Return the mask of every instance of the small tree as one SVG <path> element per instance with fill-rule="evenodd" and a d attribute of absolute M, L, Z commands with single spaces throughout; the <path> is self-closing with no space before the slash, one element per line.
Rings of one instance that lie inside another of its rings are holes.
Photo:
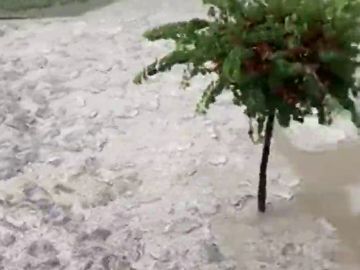
<path fill-rule="evenodd" d="M 188 87 L 190 79 L 200 74 L 216 73 L 218 78 L 205 89 L 196 111 L 204 113 L 225 89 L 233 93 L 233 104 L 246 107 L 245 112 L 249 119 L 256 121 L 258 134 L 264 138 L 258 192 L 258 210 L 262 212 L 266 211 L 266 172 L 275 117 L 282 127 L 289 127 L 291 119 L 303 123 L 305 116 L 317 114 L 319 124 L 331 125 L 334 103 L 351 112 L 352 120 L 359 128 L 360 121 L 353 101 L 360 89 L 355 83 L 354 73 L 359 64 L 357 58 L 360 39 L 359 23 L 360 5 L 359 0 L 255 0 L 251 1 L 239 0 L 203 0 L 204 4 L 210 5 L 207 19 L 194 19 L 184 22 L 170 23 L 148 31 L 143 35 L 150 41 L 165 39 L 175 40 L 176 47 L 172 52 L 148 66 L 134 78 L 134 82 L 138 84 L 158 73 L 168 71 L 176 64 L 187 64 L 184 74 L 184 85 Z M 251 123 L 249 134 L 253 139 L 253 128 Z"/>

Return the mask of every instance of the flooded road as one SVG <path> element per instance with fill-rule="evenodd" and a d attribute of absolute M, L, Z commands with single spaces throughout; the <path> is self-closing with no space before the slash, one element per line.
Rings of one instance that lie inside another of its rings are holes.
<path fill-rule="evenodd" d="M 144 61 L 168 49 L 166 44 L 154 48 L 144 44 L 140 34 L 150 25 L 156 25 L 195 14 L 197 1 L 163 0 L 122 0 L 98 12 L 90 12 L 78 18 L 19 21 L 19 27 L 4 27 L 1 62 L 7 63 L 0 89 L 2 108 L 9 108 L 1 124 L 0 174 L 10 181 L 2 181 L 0 199 L 3 203 L 0 208 L 1 263 L 9 270 L 46 267 L 54 262 L 61 269 L 109 268 L 110 263 L 125 269 L 228 269 L 253 270 L 267 269 L 316 270 L 360 270 L 353 259 L 358 254 L 356 192 L 352 195 L 346 188 L 356 183 L 357 152 L 345 147 L 339 155 L 338 151 L 315 154 L 302 152 L 276 137 L 269 165 L 269 211 L 264 215 L 257 215 L 255 195 L 262 146 L 254 146 L 248 138 L 248 118 L 226 102 L 214 107 L 204 120 L 191 115 L 199 92 L 190 90 L 186 95 L 178 94 L 178 80 L 170 76 L 139 89 L 128 82 Z M 76 15 L 108 1 L 94 0 L 90 3 L 52 8 L 41 15 L 58 17 Z M 297 178 L 290 172 L 289 165 L 293 165 L 295 173 L 304 179 L 301 192 L 293 193 Z M 51 250 L 39 250 L 38 256 L 30 256 L 25 251 L 47 245 Z M 231 254 L 237 264 L 236 268 L 231 267 L 232 260 L 220 253 Z M 339 259 L 346 261 L 346 266 L 336 267 Z M 202 90 L 205 82 L 201 80 L 198 86 Z"/>
<path fill-rule="evenodd" d="M 282 134 L 280 130 L 277 134 L 275 146 L 276 150 L 286 156 L 295 171 L 302 179 L 302 186 L 301 191 L 297 194 L 296 203 L 300 211 L 316 216 L 323 216 L 332 224 L 336 227 L 339 236 L 346 246 L 350 247 L 355 258 L 360 258 L 360 235 L 359 231 L 360 225 L 360 176 L 359 172 L 360 162 L 360 141 L 339 143 L 334 149 L 315 152 L 310 152 L 302 151 L 293 146 Z"/>
<path fill-rule="evenodd" d="M 117 0 L 88 0 L 86 1 L 75 1 L 71 3 L 61 4 L 57 3 L 50 7 L 46 8 L 38 8 L 28 9 L 24 11 L 23 10 L 15 11 L 2 10 L 0 6 L 0 17 L 5 17 L 9 18 L 13 17 L 30 18 L 58 17 L 78 16 L 86 12 L 100 8 L 108 5 L 115 2 Z"/>
<path fill-rule="evenodd" d="M 272 197 L 269 211 L 264 215 L 255 213 L 256 205 L 256 200 L 251 201 L 253 205 L 243 208 L 240 213 L 225 215 L 217 218 L 212 224 L 215 231 L 217 231 L 221 242 L 236 259 L 239 269 L 247 269 L 255 266 L 254 261 L 259 263 L 259 267 L 271 267 L 266 269 L 273 269 L 275 263 L 279 269 L 286 269 L 286 252 L 295 252 L 299 257 L 299 264 L 306 269 L 315 269 L 310 265 L 306 265 L 306 257 L 313 253 L 319 253 L 319 257 L 328 258 L 330 262 L 340 263 L 340 268 L 324 264 L 324 269 L 360 269 L 360 177 L 359 173 L 360 161 L 360 142 L 342 143 L 333 149 L 313 152 L 301 150 L 292 144 L 279 127 L 275 128 L 273 148 L 271 154 L 273 159 L 283 155 L 294 172 L 301 179 L 301 183 L 292 200 L 284 202 L 276 202 Z M 250 253 L 261 254 L 263 250 L 251 250 L 262 246 L 267 250 L 268 257 L 249 258 Z M 327 240 L 321 236 L 325 233 L 329 235 L 334 235 L 333 242 Z M 311 242 L 313 246 L 306 246 L 306 242 Z M 338 246 L 336 253 L 331 247 Z M 257 243 L 253 242 L 248 239 L 257 239 Z M 269 192 L 271 193 L 271 184 L 269 184 Z M 297 263 L 292 260 L 292 265 Z"/>

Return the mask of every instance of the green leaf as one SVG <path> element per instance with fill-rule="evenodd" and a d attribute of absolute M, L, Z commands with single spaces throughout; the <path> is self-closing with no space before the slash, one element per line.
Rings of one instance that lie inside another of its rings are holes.
<path fill-rule="evenodd" d="M 341 78 L 343 80 L 348 83 L 353 83 L 354 79 L 353 81 L 352 75 L 355 72 L 357 64 L 354 63 L 356 62 L 351 61 L 351 59 L 344 58 L 342 59 L 334 60 L 327 64 L 328 67 L 331 71 L 333 73 L 337 76 Z"/>
<path fill-rule="evenodd" d="M 344 56 L 341 54 L 335 51 L 329 50 L 325 50 L 327 51 L 320 51 L 319 53 L 319 57 L 322 62 L 327 63 L 331 63 L 331 62 L 340 60 L 344 59 Z"/>
<path fill-rule="evenodd" d="M 225 78 L 231 82 L 239 82 L 241 79 L 241 67 L 243 60 L 246 56 L 243 51 L 245 51 L 240 47 L 235 47 L 229 54 L 225 59 L 225 60 L 223 64 L 223 71 L 222 69 Z"/>
<path fill-rule="evenodd" d="M 258 1 L 255 1 L 249 2 L 248 6 L 245 9 L 244 13 L 247 19 L 248 19 L 254 22 L 259 22 L 265 19 L 266 11 L 266 7 L 262 1 L 256 0 Z"/>
<path fill-rule="evenodd" d="M 140 84 L 145 80 L 147 80 L 149 76 L 153 76 L 157 74 L 158 73 L 167 71 L 171 69 L 174 65 L 178 64 L 182 64 L 186 63 L 190 60 L 191 52 L 187 51 L 174 51 L 161 59 L 156 61 L 149 65 L 141 72 L 136 75 L 133 81 L 136 84 Z"/>
<path fill-rule="evenodd" d="M 324 95 L 324 88 L 323 90 L 320 84 L 319 86 L 319 81 L 315 78 L 313 74 L 307 74 L 304 79 L 304 84 L 303 82 L 304 88 L 308 97 L 311 101 L 312 105 L 317 106 L 319 106 L 317 105 L 323 101 L 321 99 Z"/>
<path fill-rule="evenodd" d="M 304 71 L 304 69 L 301 63 L 292 63 L 286 60 L 281 58 L 277 58 L 276 60 L 275 58 L 272 64 L 271 76 L 273 76 L 278 79 L 276 80 L 283 81 L 288 78 L 294 77 L 300 74 Z"/>
<path fill-rule="evenodd" d="M 267 109 L 266 99 L 264 94 L 262 91 L 261 86 L 257 86 L 255 83 L 252 87 L 249 84 L 249 88 L 243 89 L 242 92 L 242 101 L 245 106 L 246 104 L 246 114 L 250 117 L 255 117 L 257 113 L 264 114 L 265 114 Z"/>
<path fill-rule="evenodd" d="M 189 33 L 191 33 L 209 26 L 209 22 L 207 20 L 199 19 L 193 19 L 187 22 L 179 22 L 166 24 L 147 31 L 144 33 L 144 37 L 151 41 L 153 41 L 161 39 L 170 39 L 177 40 L 183 36 Z"/>
<path fill-rule="evenodd" d="M 202 96 L 200 101 L 198 103 L 196 109 L 197 112 L 203 114 L 207 111 L 210 105 L 216 101 L 216 97 L 221 94 L 225 86 L 221 79 L 220 79 L 215 82 L 211 82 L 205 90 Z"/>
<path fill-rule="evenodd" d="M 354 101 L 349 97 L 345 97 L 347 98 L 340 99 L 338 100 L 341 106 L 343 106 L 344 109 L 348 110 L 351 114 L 351 119 L 354 124 L 359 128 L 360 128 L 360 117 L 359 113 L 356 108 Z"/>
<path fill-rule="evenodd" d="M 278 121 L 280 125 L 280 126 L 285 127 L 289 127 L 291 120 L 291 111 L 288 106 L 283 106 L 279 108 L 278 107 L 277 117 Z"/>
<path fill-rule="evenodd" d="M 219 9 L 222 13 L 223 14 L 228 14 L 232 16 L 237 15 L 239 15 L 238 16 L 242 14 L 244 9 L 244 3 L 241 2 L 243 1 L 233 0 L 203 0 L 203 4 L 210 5 L 212 5 Z"/>

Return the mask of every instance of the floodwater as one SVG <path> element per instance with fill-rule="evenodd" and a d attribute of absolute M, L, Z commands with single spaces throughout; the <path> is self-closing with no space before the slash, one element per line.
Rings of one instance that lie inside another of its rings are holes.
<path fill-rule="evenodd" d="M 77 1 L 67 4 L 63 5 L 59 4 L 55 4 L 54 6 L 48 8 L 38 9 L 32 9 L 24 11 L 12 12 L 8 12 L 0 9 L 0 17 L 24 17 L 33 18 L 56 17 L 63 17 L 78 16 L 86 12 L 100 8 L 110 4 L 118 0 L 89 0 L 85 2 Z"/>
<path fill-rule="evenodd" d="M 291 144 L 279 130 L 275 135 L 275 149 L 285 156 L 293 167 L 294 171 L 303 179 L 301 191 L 297 195 L 296 204 L 300 211 L 316 216 L 324 216 L 331 224 L 335 226 L 339 237 L 345 246 L 350 248 L 352 252 L 347 254 L 360 261 L 360 177 L 359 169 L 360 167 L 360 142 L 339 143 L 335 149 L 313 152 L 301 151 Z"/>
<path fill-rule="evenodd" d="M 237 215 L 225 215 L 216 219 L 213 223 L 213 227 L 220 237 L 220 241 L 236 258 L 238 269 L 246 269 L 250 268 L 245 262 L 250 260 L 249 244 L 244 239 L 258 239 L 257 248 L 261 246 L 262 240 L 268 249 L 271 244 L 274 249 L 281 248 L 280 244 L 267 243 L 263 232 L 267 232 L 275 241 L 286 242 L 290 237 L 293 242 L 302 242 L 310 234 L 316 235 L 317 228 L 313 227 L 315 223 L 310 221 L 324 218 L 332 227 L 336 234 L 338 242 L 330 243 L 319 240 L 319 248 L 314 247 L 314 252 L 321 250 L 325 245 L 332 246 L 336 245 L 340 247 L 336 252 L 334 261 L 340 264 L 341 269 L 360 269 L 360 176 L 359 172 L 360 164 L 360 142 L 338 144 L 336 149 L 323 151 L 311 152 L 300 150 L 290 143 L 280 128 L 276 127 L 274 137 L 271 155 L 283 155 L 291 166 L 293 170 L 301 179 L 301 185 L 295 195 L 294 199 L 285 203 L 274 202 L 274 206 L 269 208 L 268 214 L 254 214 L 256 201 L 251 202 L 255 205 L 243 209 L 244 213 Z M 284 236 L 285 232 L 291 236 Z M 260 258 L 253 258 L 254 262 Z M 305 255 L 302 260 L 307 260 Z M 313 269 L 310 265 L 307 269 Z"/>

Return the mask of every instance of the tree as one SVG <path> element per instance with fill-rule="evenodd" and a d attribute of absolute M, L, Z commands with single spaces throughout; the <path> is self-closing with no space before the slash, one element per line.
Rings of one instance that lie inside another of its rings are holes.
<path fill-rule="evenodd" d="M 255 120 L 258 134 L 263 142 L 263 150 L 260 168 L 258 194 L 258 210 L 264 213 L 266 209 L 266 173 L 275 118 L 282 127 L 289 127 L 292 121 L 303 122 L 305 117 L 311 115 L 317 115 L 319 124 L 331 125 L 334 104 L 350 112 L 353 123 L 360 128 L 360 120 L 354 101 L 360 89 L 353 75 L 359 66 L 358 47 L 360 40 L 360 32 L 358 14 L 360 14 L 360 0 L 254 0 L 250 1 L 240 0 L 203 0 L 204 5 L 209 5 L 208 20 L 196 18 L 188 21 L 166 24 L 148 31 L 143 35 L 150 41 L 169 39 L 175 41 L 176 47 L 171 53 L 149 65 L 135 77 L 134 82 L 138 84 L 156 74 L 170 70 L 174 65 L 186 64 L 183 81 L 184 86 L 188 86 L 193 76 L 217 73 L 216 79 L 204 91 L 201 99 L 197 106 L 197 112 L 205 113 L 209 107 L 223 91 L 231 91 L 233 95 L 233 104 L 246 107 L 245 112 L 250 120 Z M 253 139 L 253 124 L 250 124 L 249 136 Z"/>

